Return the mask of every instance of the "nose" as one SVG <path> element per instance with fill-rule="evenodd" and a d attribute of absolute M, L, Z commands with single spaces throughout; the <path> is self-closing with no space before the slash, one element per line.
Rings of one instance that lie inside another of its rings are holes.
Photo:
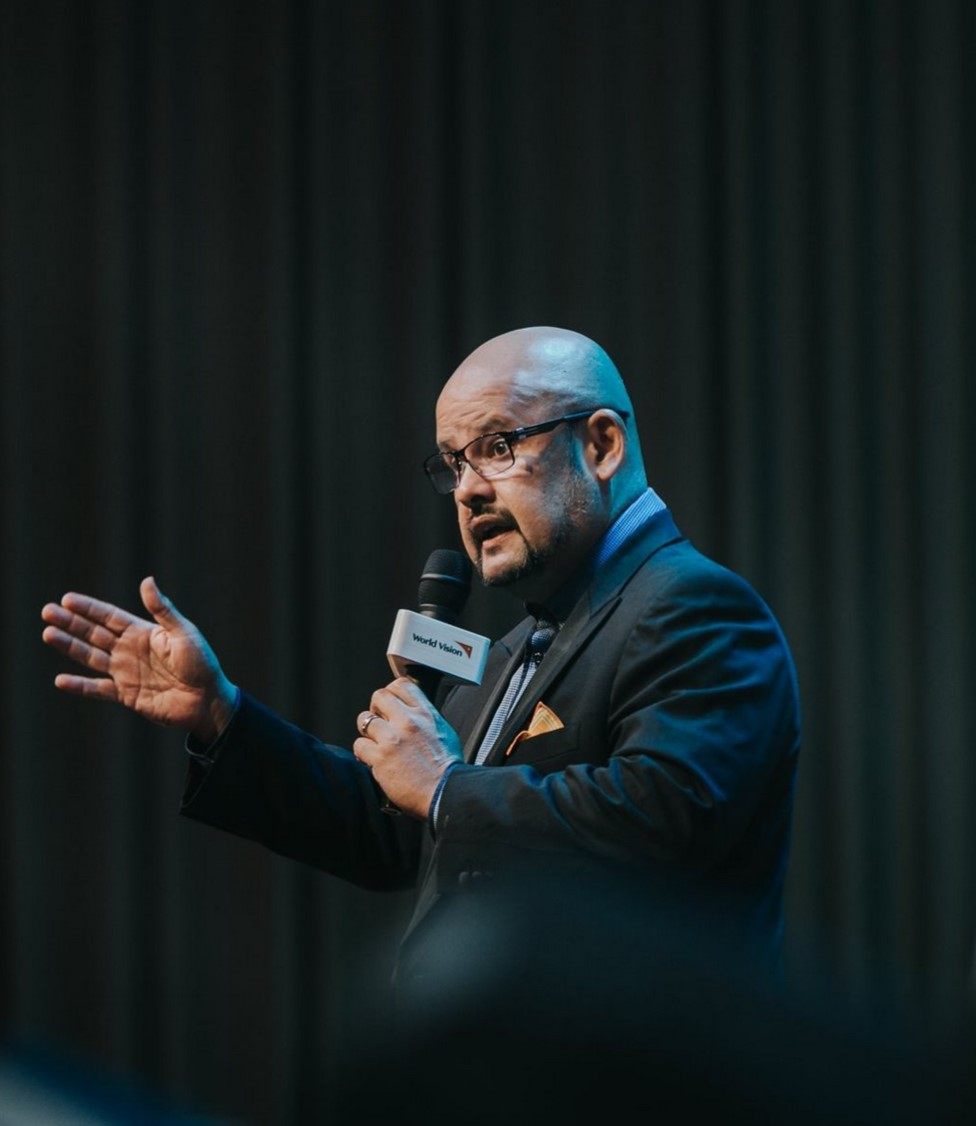
<path fill-rule="evenodd" d="M 459 480 L 454 492 L 455 502 L 472 508 L 494 496 L 494 490 L 492 484 L 472 469 L 467 462 L 461 462 Z"/>

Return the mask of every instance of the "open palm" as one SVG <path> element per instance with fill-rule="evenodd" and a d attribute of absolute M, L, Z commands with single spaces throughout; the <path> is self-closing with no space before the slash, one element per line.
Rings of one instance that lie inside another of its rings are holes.
<path fill-rule="evenodd" d="M 83 594 L 67 593 L 59 604 L 49 603 L 42 608 L 42 618 L 47 624 L 42 635 L 43 641 L 93 672 L 94 676 L 59 674 L 54 681 L 57 687 L 67 692 L 116 702 L 157 723 L 180 727 L 207 741 L 214 737 L 232 713 L 236 692 L 223 673 L 213 651 L 196 626 L 182 615 L 162 593 L 153 578 L 144 579 L 140 588 L 141 600 L 155 621 L 148 621 L 118 607 Z"/>

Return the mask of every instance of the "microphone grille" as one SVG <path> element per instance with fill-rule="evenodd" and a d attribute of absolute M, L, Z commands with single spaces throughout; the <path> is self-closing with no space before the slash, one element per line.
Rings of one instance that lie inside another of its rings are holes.
<path fill-rule="evenodd" d="M 460 614 L 467 600 L 470 590 L 472 571 L 470 562 L 464 554 L 452 549 L 437 549 L 429 556 L 420 580 L 418 598 L 421 612 L 443 620 L 452 620 Z"/>

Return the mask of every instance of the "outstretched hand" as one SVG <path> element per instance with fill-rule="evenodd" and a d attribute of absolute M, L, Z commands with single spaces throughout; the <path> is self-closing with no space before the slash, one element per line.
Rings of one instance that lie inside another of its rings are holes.
<path fill-rule="evenodd" d="M 196 626 L 179 612 L 150 576 L 140 584 L 141 600 L 155 622 L 141 618 L 111 604 L 77 593 L 66 593 L 59 604 L 47 603 L 40 614 L 47 624 L 41 637 L 47 644 L 98 675 L 90 676 L 59 674 L 55 679 L 55 686 L 68 693 L 116 702 L 155 722 L 184 729 L 206 744 L 212 742 L 232 716 L 237 691 L 223 673 L 214 652 Z"/>

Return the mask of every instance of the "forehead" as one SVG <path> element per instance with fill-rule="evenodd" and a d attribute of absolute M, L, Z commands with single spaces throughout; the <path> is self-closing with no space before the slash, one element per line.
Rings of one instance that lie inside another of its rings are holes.
<path fill-rule="evenodd" d="M 484 368 L 457 371 L 443 388 L 436 407 L 437 442 L 443 447 L 457 448 L 478 435 L 494 431 L 512 429 L 535 421 L 545 395 L 519 377 L 518 373 L 501 376 Z"/>

